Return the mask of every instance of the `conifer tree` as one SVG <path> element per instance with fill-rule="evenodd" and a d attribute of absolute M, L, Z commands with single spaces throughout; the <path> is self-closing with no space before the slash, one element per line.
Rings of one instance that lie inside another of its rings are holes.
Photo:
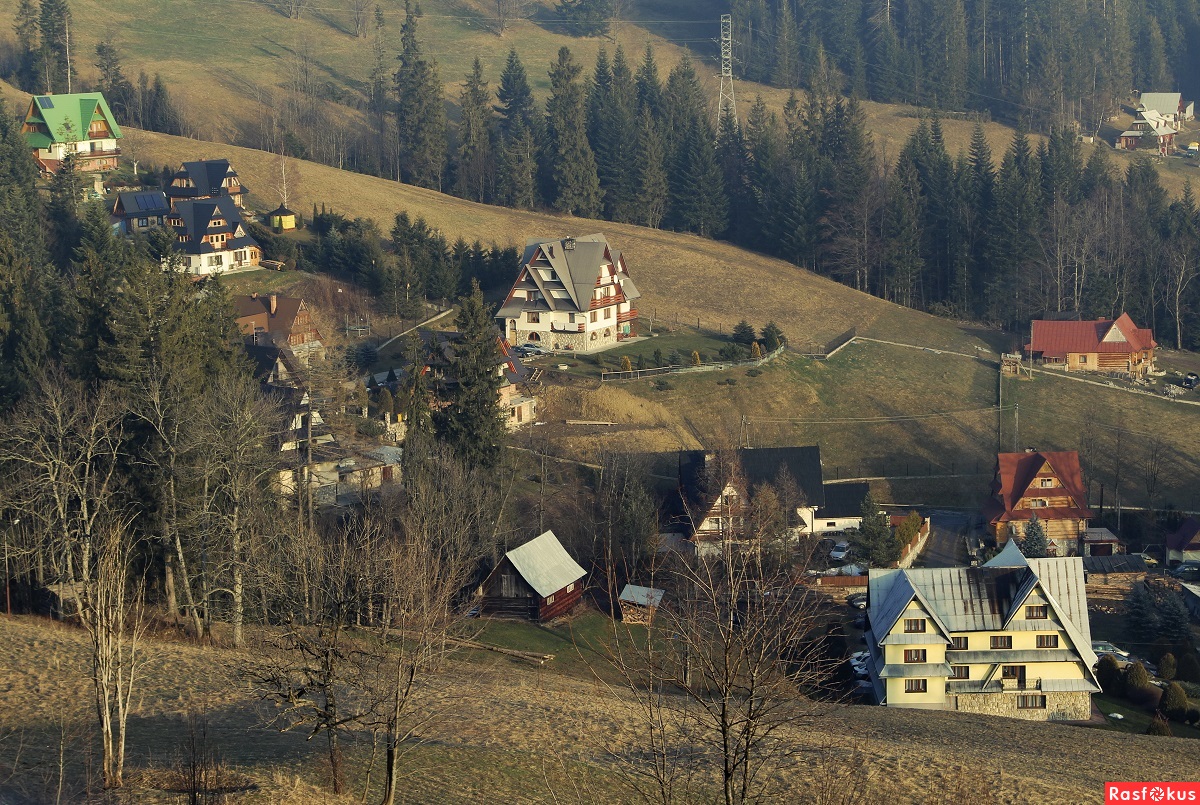
<path fill-rule="evenodd" d="M 80 235 L 80 211 L 83 193 L 83 182 L 77 167 L 77 157 L 74 151 L 67 151 L 50 182 L 50 199 L 47 209 L 50 226 L 52 256 L 57 266 L 64 267 L 71 257 Z"/>
<path fill-rule="evenodd" d="M 118 50 L 109 39 L 98 43 L 95 48 L 96 60 L 95 65 L 100 73 L 99 88 L 103 93 L 113 113 L 121 123 L 133 123 L 132 110 L 136 102 L 134 86 L 123 73 Z"/>
<path fill-rule="evenodd" d="M 497 165 L 497 194 L 500 204 L 519 209 L 533 209 L 537 202 L 537 180 L 538 172 L 537 149 L 533 136 L 521 121 L 517 120 L 502 140 Z"/>
<path fill-rule="evenodd" d="M 500 131 L 503 136 L 509 136 L 515 126 L 519 123 L 537 139 L 542 124 L 525 69 L 515 47 L 509 51 L 497 90 L 499 105 L 494 108 L 500 116 Z"/>
<path fill-rule="evenodd" d="M 71 82 L 75 79 L 74 65 L 68 60 L 68 43 L 73 51 L 78 48 L 78 32 L 74 30 L 70 9 L 66 0 L 41 0 L 38 27 L 40 34 L 42 74 L 40 84 L 46 94 L 59 94 L 68 92 L 68 88 L 77 89 Z"/>
<path fill-rule="evenodd" d="M 872 565 L 876 567 L 887 567 L 899 558 L 901 547 L 892 534 L 887 518 L 880 510 L 872 494 L 868 492 L 861 505 L 860 539 L 864 550 Z"/>
<path fill-rule="evenodd" d="M 562 47 L 550 71 L 551 96 L 547 102 L 546 182 L 548 199 L 556 210 L 584 217 L 596 217 L 600 211 L 600 191 L 594 156 L 587 139 L 586 108 L 584 90 L 579 81 L 582 67 L 573 61 L 569 48 Z"/>
<path fill-rule="evenodd" d="M 436 423 L 438 436 L 450 444 L 464 461 L 473 466 L 494 466 L 499 459 L 505 432 L 498 394 L 503 379 L 497 371 L 501 364 L 497 333 L 477 281 L 473 281 L 471 293 L 463 299 L 456 321 L 459 337 L 454 346 L 453 372 L 457 381 L 449 393 L 446 406 L 438 413 Z"/>
<path fill-rule="evenodd" d="M 678 177 L 670 208 L 672 222 L 679 228 L 705 236 L 716 236 L 725 229 L 728 208 L 722 173 L 717 162 L 710 130 L 701 121 L 692 125 L 678 150 L 673 175 Z"/>
<path fill-rule="evenodd" d="M 15 82 L 20 89 L 29 92 L 36 92 L 43 88 L 40 78 L 42 74 L 42 56 L 39 33 L 39 9 L 34 0 L 20 0 L 15 16 L 13 28 L 17 41 L 17 54 L 18 64 L 16 69 Z"/>
<path fill-rule="evenodd" d="M 398 58 L 400 65 L 394 76 L 397 99 L 396 116 L 401 177 L 406 181 L 437 190 L 441 189 L 446 158 L 445 119 L 441 86 L 435 62 L 425 57 L 417 37 L 417 15 L 410 0 L 405 0 L 406 17 L 401 32 L 401 52 Z"/>
<path fill-rule="evenodd" d="M 464 85 L 460 98 L 461 115 L 458 129 L 457 190 L 461 197 L 480 202 L 490 201 L 494 187 L 494 175 L 492 115 L 488 85 L 483 79 L 481 62 L 477 56 L 473 64 L 473 68 Z"/>
<path fill-rule="evenodd" d="M 647 227 L 658 228 L 665 214 L 669 193 L 669 188 L 664 162 L 663 146 L 657 125 L 649 109 L 643 109 L 639 118 L 636 145 L 633 159 L 635 175 L 634 221 Z"/>
<path fill-rule="evenodd" d="M 657 119 L 662 114 L 662 87 L 652 46 L 647 44 L 642 60 L 636 73 L 635 79 L 637 98 L 637 110 L 639 115 L 647 111 Z"/>
<path fill-rule="evenodd" d="M 602 35 L 608 33 L 612 10 L 612 0 L 560 0 L 556 7 L 557 14 L 563 19 L 568 34 L 577 37 Z"/>
<path fill-rule="evenodd" d="M 746 320 L 742 318 L 734 327 L 732 331 L 732 340 L 736 343 L 748 346 L 756 341 L 756 332 L 754 327 Z"/>
<path fill-rule="evenodd" d="M 1023 538 L 1020 544 L 1021 551 L 1027 558 L 1045 558 L 1048 554 L 1048 546 L 1046 532 L 1041 520 L 1034 515 L 1026 525 Z"/>

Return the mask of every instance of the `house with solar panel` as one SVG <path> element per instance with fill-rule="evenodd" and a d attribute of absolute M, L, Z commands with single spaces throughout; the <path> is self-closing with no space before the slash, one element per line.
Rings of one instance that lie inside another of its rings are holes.
<path fill-rule="evenodd" d="M 127 235 L 146 232 L 154 228 L 164 226 L 166 218 L 172 213 L 170 202 L 162 190 L 142 190 L 118 193 L 113 207 L 112 216 L 116 223 L 119 233 Z"/>
<path fill-rule="evenodd" d="M 532 239 L 527 242 L 517 279 L 496 315 L 498 325 L 510 346 L 531 342 L 549 350 L 589 353 L 613 346 L 633 334 L 633 323 L 638 315 L 635 304 L 640 295 L 629 274 L 624 257 L 620 251 L 612 249 L 602 234 L 551 240 Z"/>
<path fill-rule="evenodd" d="M 1026 559 L 1013 540 L 994 558 L 978 568 L 871 569 L 869 573 L 867 642 L 870 653 L 868 669 L 878 702 L 890 707 L 947 710 L 1046 721 L 1083 721 L 1091 717 L 1091 695 L 1101 691 L 1094 671 L 1098 658 L 1092 649 L 1083 562 L 1079 557 Z"/>
<path fill-rule="evenodd" d="M 120 152 L 119 141 L 123 135 L 102 93 L 86 93 L 34 96 L 30 101 L 21 130 L 26 142 L 33 149 L 33 156 L 44 173 L 55 173 L 68 153 L 76 154 L 76 168 L 81 172 L 103 172 L 115 169 Z"/>

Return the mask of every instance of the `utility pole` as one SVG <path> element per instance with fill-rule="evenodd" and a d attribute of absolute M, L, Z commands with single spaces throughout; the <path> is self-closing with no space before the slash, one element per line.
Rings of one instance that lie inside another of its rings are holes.
<path fill-rule="evenodd" d="M 717 112 L 717 120 L 716 131 L 720 130 L 721 119 L 727 108 L 736 127 L 737 123 L 736 104 L 734 92 L 732 64 L 732 23 L 730 14 L 725 14 L 720 17 L 721 33 L 720 47 L 721 51 L 721 79 Z"/>
<path fill-rule="evenodd" d="M 1019 404 L 1014 405 L 1014 433 L 1013 452 L 1020 452 L 1019 435 Z"/>
<path fill-rule="evenodd" d="M 70 34 L 69 28 L 70 24 L 69 18 L 64 17 L 64 43 L 66 54 L 67 68 L 66 72 L 67 86 L 67 93 L 71 94 L 72 90 L 71 67 Z"/>
<path fill-rule="evenodd" d="M 997 452 L 1002 452 L 1002 427 L 1003 405 L 1003 368 L 1001 368 L 998 378 L 997 437 Z"/>

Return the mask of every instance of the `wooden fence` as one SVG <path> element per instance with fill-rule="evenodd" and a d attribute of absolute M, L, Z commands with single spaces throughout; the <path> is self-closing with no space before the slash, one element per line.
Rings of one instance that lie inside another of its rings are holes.
<path fill-rule="evenodd" d="M 633 369 L 629 371 L 603 371 L 600 378 L 604 382 L 630 380 L 637 380 L 658 375 L 715 371 L 747 366 L 751 367 L 760 366 L 775 358 L 785 350 L 786 345 L 782 345 L 775 350 L 766 354 L 760 359 L 753 359 L 738 361 L 721 361 L 701 364 L 697 366 L 685 365 L 672 365 L 647 369 Z"/>

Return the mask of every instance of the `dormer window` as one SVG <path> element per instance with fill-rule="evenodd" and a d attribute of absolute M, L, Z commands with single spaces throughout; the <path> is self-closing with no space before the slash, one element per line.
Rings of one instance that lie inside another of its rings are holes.
<path fill-rule="evenodd" d="M 910 619 L 904 619 L 904 633 L 926 633 L 926 620 L 922 618 L 912 618 Z"/>

